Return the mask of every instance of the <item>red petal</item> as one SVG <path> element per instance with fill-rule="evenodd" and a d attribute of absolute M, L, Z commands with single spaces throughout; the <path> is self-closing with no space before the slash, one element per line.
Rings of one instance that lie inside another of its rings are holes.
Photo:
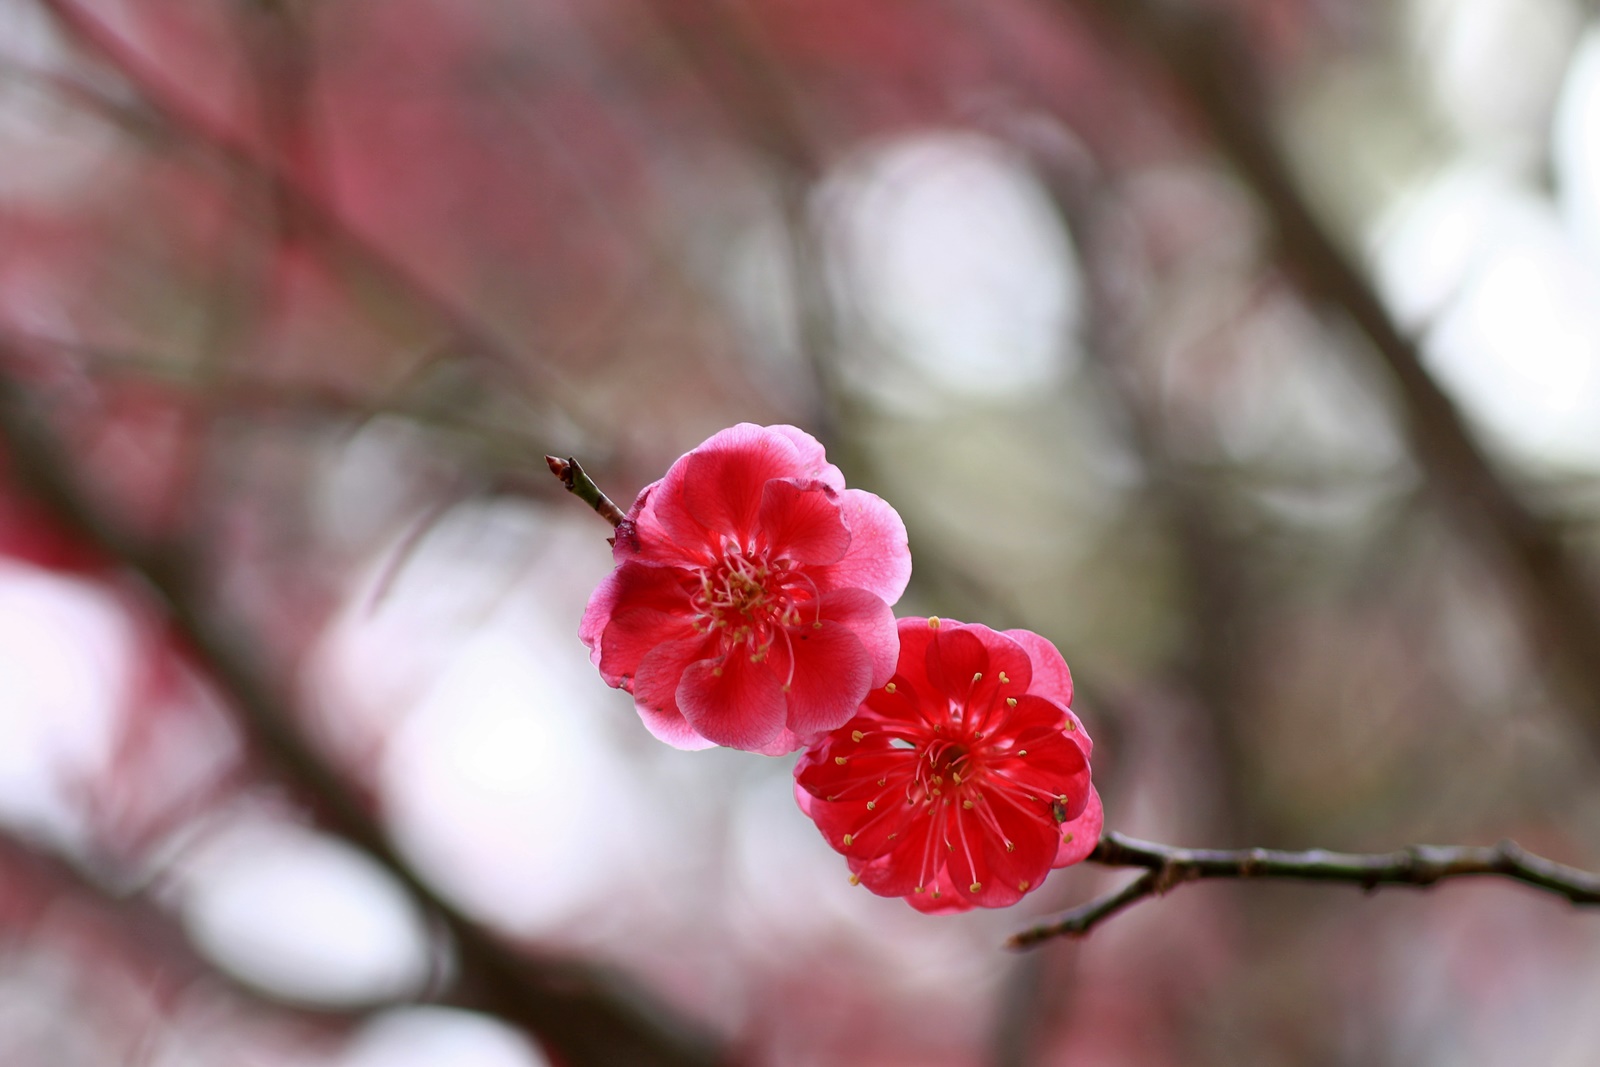
<path fill-rule="evenodd" d="M 737 649 L 722 658 L 701 660 L 691 664 L 684 672 L 676 694 L 678 706 L 689 723 L 700 735 L 717 744 L 733 748 L 758 750 L 774 739 L 785 726 L 785 699 L 779 682 L 766 663 L 752 663 L 742 650 Z"/>
<path fill-rule="evenodd" d="M 983 809 L 951 805 L 949 818 L 947 860 L 947 867 L 956 892 L 970 903 L 986 907 L 1009 906 L 1043 881 L 1056 851 L 1056 835 L 1047 815 L 1031 815 L 997 795 L 982 800 Z M 982 817 L 986 813 L 993 815 L 993 822 Z M 1007 839 L 1013 844 L 1009 851 L 1005 846 Z"/>
<path fill-rule="evenodd" d="M 770 648 L 771 675 L 784 682 L 787 693 L 786 727 L 802 739 L 840 727 L 855 714 L 872 684 L 872 658 L 860 640 L 843 624 L 823 619 L 819 628 L 808 621 L 786 629 Z"/>
<path fill-rule="evenodd" d="M 759 528 L 774 558 L 791 558 L 806 565 L 824 565 L 834 563 L 843 557 L 851 542 L 851 533 L 844 523 L 835 491 L 819 482 L 783 478 L 770 480 L 763 486 L 758 518 Z"/>
<path fill-rule="evenodd" d="M 686 720 L 678 707 L 676 693 L 685 672 L 692 663 L 705 659 L 714 650 L 710 637 L 698 636 L 666 643 L 656 648 L 641 661 L 632 682 L 632 689 L 637 709 L 647 729 L 656 737 L 678 748 L 691 750 L 709 747 L 712 743 L 703 738 Z"/>
<path fill-rule="evenodd" d="M 980 679 L 990 671 L 989 654 L 982 640 L 961 623 L 941 622 L 925 652 L 925 669 L 930 685 L 936 693 L 965 702 L 973 690 L 975 678 Z"/>
<path fill-rule="evenodd" d="M 742 424 L 721 432 L 678 462 L 683 466 L 681 502 L 694 521 L 715 535 L 731 535 L 744 544 L 752 538 L 767 481 L 798 475 L 803 467 L 794 444 L 785 436 L 751 424 Z"/>
<path fill-rule="evenodd" d="M 861 588 L 879 596 L 891 605 L 897 602 L 909 581 L 912 565 L 905 526 L 897 512 L 887 503 L 875 495 L 862 490 L 846 489 L 838 494 L 841 512 L 850 534 L 849 546 L 844 556 L 816 577 L 822 588 Z"/>
<path fill-rule="evenodd" d="M 685 583 L 692 581 L 684 571 L 673 568 L 630 562 L 622 565 L 598 587 L 579 630 L 586 642 L 591 640 L 597 627 L 604 623 L 591 655 L 608 684 L 624 687 L 647 655 L 662 643 L 696 637 Z"/>

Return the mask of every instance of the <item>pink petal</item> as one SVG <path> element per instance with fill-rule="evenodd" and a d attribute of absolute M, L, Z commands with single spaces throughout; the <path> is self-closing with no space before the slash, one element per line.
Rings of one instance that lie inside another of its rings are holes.
<path fill-rule="evenodd" d="M 802 482 L 795 479 L 772 479 L 763 488 L 758 520 L 760 529 L 774 558 L 790 558 L 804 565 L 824 565 L 833 563 L 842 558 L 851 542 L 851 534 L 844 522 L 835 492 L 820 482 Z"/>
<path fill-rule="evenodd" d="M 1031 691 L 1055 702 L 1070 709 L 1074 692 L 1072 679 L 1065 660 L 1056 646 L 1038 634 L 1025 630 L 1006 630 L 1005 635 L 1023 646 L 1032 661 L 1034 675 Z"/>
<path fill-rule="evenodd" d="M 719 433 L 678 462 L 683 466 L 681 500 L 693 522 L 717 535 L 729 535 L 746 544 L 755 529 L 765 486 L 772 479 L 793 477 L 803 468 L 795 446 L 789 438 L 752 424 L 741 424 Z"/>
<path fill-rule="evenodd" d="M 906 529 L 900 517 L 892 507 L 876 495 L 858 489 L 844 489 L 838 494 L 841 513 L 850 533 L 849 547 L 843 558 L 818 574 L 817 579 L 822 588 L 861 588 L 873 593 L 892 605 L 898 601 L 908 584 L 912 566 Z"/>
<path fill-rule="evenodd" d="M 685 583 L 691 579 L 682 571 L 672 568 L 629 562 L 619 568 L 596 590 L 579 631 L 587 642 L 599 626 L 598 641 L 591 646 L 591 656 L 609 685 L 623 686 L 651 651 L 662 644 L 695 636 Z"/>
<path fill-rule="evenodd" d="M 772 676 L 785 681 L 787 692 L 787 728 L 801 739 L 837 728 L 853 717 L 871 686 L 874 660 L 857 636 L 847 626 L 824 618 L 819 627 L 807 622 L 786 629 L 788 640 L 775 640 L 770 652 Z"/>
<path fill-rule="evenodd" d="M 739 749 L 758 750 L 772 741 L 785 726 L 785 701 L 780 682 L 766 663 L 753 664 L 748 656 L 738 649 L 720 659 L 706 659 L 690 664 L 684 672 L 676 694 L 678 706 L 689 723 L 701 736 L 717 744 Z"/>
<path fill-rule="evenodd" d="M 805 477 L 823 482 L 835 490 L 843 490 L 845 485 L 843 476 L 838 467 L 826 461 L 824 447 L 813 436 L 791 425 L 775 424 L 765 428 L 770 432 L 784 436 L 796 447 L 801 467 L 796 473 Z"/>
<path fill-rule="evenodd" d="M 1058 868 L 1082 861 L 1091 853 L 1098 842 L 1103 829 L 1104 816 L 1102 803 L 1097 791 L 1090 785 L 1088 801 L 1082 813 L 1075 819 L 1063 824 L 1061 828 L 1061 841 L 1052 866 Z"/>
<path fill-rule="evenodd" d="M 893 677 L 900 652 L 899 630 L 891 608 L 886 602 L 874 595 L 859 589 L 841 589 L 823 594 L 818 606 L 818 617 L 826 623 L 834 622 L 848 629 L 861 643 L 871 658 L 872 666 L 869 687 L 881 686 Z"/>
<path fill-rule="evenodd" d="M 663 644 L 648 654 L 640 664 L 631 684 L 636 707 L 647 729 L 659 739 L 680 749 L 693 750 L 711 747 L 714 743 L 705 739 L 689 724 L 678 707 L 676 693 L 686 670 L 693 663 L 704 660 L 715 649 L 709 636 L 697 636 Z"/>

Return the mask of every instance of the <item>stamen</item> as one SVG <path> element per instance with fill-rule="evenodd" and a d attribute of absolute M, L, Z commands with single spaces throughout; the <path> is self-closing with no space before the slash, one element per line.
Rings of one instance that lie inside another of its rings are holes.
<path fill-rule="evenodd" d="M 1010 680 L 1005 672 L 1002 670 L 997 677 L 1002 684 L 1008 684 Z"/>

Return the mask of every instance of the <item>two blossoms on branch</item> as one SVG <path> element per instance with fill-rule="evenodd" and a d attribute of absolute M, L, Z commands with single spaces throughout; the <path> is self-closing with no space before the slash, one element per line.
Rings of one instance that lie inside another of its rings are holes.
<path fill-rule="evenodd" d="M 874 494 L 849 488 L 816 439 L 793 427 L 743 424 L 721 431 L 673 463 L 663 478 L 642 490 L 626 516 L 613 515 L 615 568 L 589 600 L 580 633 L 606 683 L 631 693 L 647 730 L 677 748 L 730 747 L 773 756 L 803 749 L 794 773 L 797 804 L 850 866 L 851 880 L 931 914 L 1009 905 L 1040 885 L 1050 870 L 1084 860 L 1098 843 L 1104 816 L 1090 773 L 1091 739 L 1071 710 L 1072 679 L 1060 651 L 1037 634 L 931 618 L 895 618 L 892 609 L 908 584 L 911 562 L 905 527 L 894 509 Z M 572 489 L 575 465 L 551 458 L 551 467 Z M 611 504 L 590 486 L 591 501 L 604 515 Z"/>

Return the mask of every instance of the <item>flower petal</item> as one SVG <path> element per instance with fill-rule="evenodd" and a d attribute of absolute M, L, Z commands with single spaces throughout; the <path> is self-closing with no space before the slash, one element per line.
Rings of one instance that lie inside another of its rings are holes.
<path fill-rule="evenodd" d="M 812 435 L 791 425 L 775 424 L 764 428 L 768 431 L 784 436 L 795 446 L 801 467 L 795 473 L 801 476 L 823 482 L 835 490 L 843 490 L 845 485 L 843 476 L 838 467 L 826 461 L 824 447 Z"/>
<path fill-rule="evenodd" d="M 1027 651 L 1032 662 L 1033 678 L 1030 690 L 1067 708 L 1071 706 L 1074 690 L 1071 675 L 1063 656 L 1053 643 L 1031 631 L 1017 629 L 1004 632 L 1006 636 L 1023 646 Z"/>
<path fill-rule="evenodd" d="M 706 658 L 715 650 L 710 636 L 695 636 L 665 643 L 652 650 L 640 663 L 631 684 L 636 707 L 647 728 L 654 736 L 680 749 L 693 750 L 709 747 L 713 744 L 705 739 L 690 726 L 677 705 L 676 692 L 689 665 Z"/>
<path fill-rule="evenodd" d="M 803 740 L 841 726 L 855 714 L 872 684 L 873 659 L 859 639 L 847 626 L 823 618 L 816 624 L 807 622 L 785 629 L 788 639 L 775 641 L 770 651 L 770 674 L 783 681 L 787 696 L 786 727 Z"/>
<path fill-rule="evenodd" d="M 851 538 L 847 552 L 816 577 L 822 588 L 861 588 L 873 593 L 892 605 L 898 601 L 907 586 L 912 568 L 906 528 L 894 508 L 874 494 L 859 489 L 844 489 L 839 494 L 839 506 Z"/>
<path fill-rule="evenodd" d="M 740 649 L 719 659 L 703 659 L 689 665 L 684 672 L 676 694 L 678 706 L 689 723 L 701 736 L 717 744 L 740 749 L 759 749 L 773 740 L 785 726 L 786 702 L 780 683 L 766 663 L 753 663 Z"/>
<path fill-rule="evenodd" d="M 851 534 L 844 521 L 835 491 L 821 482 L 784 478 L 769 480 L 762 490 L 758 521 L 761 534 L 765 537 L 773 558 L 790 558 L 807 565 L 824 565 L 834 563 L 843 557 L 851 542 Z"/>
<path fill-rule="evenodd" d="M 872 593 L 857 589 L 841 589 L 825 593 L 819 602 L 818 616 L 823 623 L 833 622 L 847 628 L 865 648 L 872 661 L 870 687 L 882 686 L 893 677 L 900 650 L 899 630 L 890 605 Z"/>
<path fill-rule="evenodd" d="M 625 688 L 644 658 L 660 644 L 695 637 L 686 584 L 692 580 L 686 573 L 674 568 L 630 562 L 618 568 L 594 593 L 579 633 L 589 643 L 599 627 L 598 639 L 591 646 L 591 656 L 608 684 Z"/>
<path fill-rule="evenodd" d="M 765 486 L 770 480 L 794 477 L 804 468 L 794 443 L 786 436 L 746 422 L 721 432 L 681 459 L 673 468 L 682 467 L 681 501 L 690 518 L 712 534 L 732 536 L 744 544 L 750 540 L 755 529 Z"/>
<path fill-rule="evenodd" d="M 1061 841 L 1052 866 L 1058 868 L 1082 861 L 1092 852 L 1099 840 L 1103 830 L 1104 816 L 1102 802 L 1097 791 L 1091 784 L 1086 805 L 1078 817 L 1060 826 Z"/>

